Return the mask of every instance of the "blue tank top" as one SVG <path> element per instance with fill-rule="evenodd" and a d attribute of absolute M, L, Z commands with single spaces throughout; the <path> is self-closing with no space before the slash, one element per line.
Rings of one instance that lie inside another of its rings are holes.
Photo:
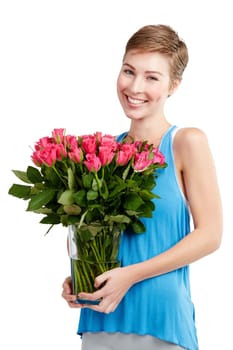
<path fill-rule="evenodd" d="M 176 344 L 188 350 L 198 350 L 198 344 L 195 324 L 194 307 L 191 300 L 189 274 L 189 266 L 185 266 L 176 270 L 138 283 L 131 287 L 114 312 L 109 314 L 100 313 L 89 309 L 81 309 L 77 334 L 85 332 L 111 332 L 134 333 L 141 335 L 152 335 L 162 340 Z M 138 263 L 151 258 L 169 249 L 190 232 L 190 214 L 186 201 L 178 183 L 174 162 L 173 147 L 173 134 L 177 127 L 171 126 L 161 140 L 160 149 L 165 156 L 168 167 L 159 171 L 159 175 L 156 181 L 157 185 L 153 191 L 161 197 L 154 200 L 156 208 L 152 218 L 142 218 L 146 228 L 146 232 L 138 235 L 124 232 L 121 239 L 119 257 L 122 266 Z M 122 140 L 128 133 L 123 133 L 118 137 L 118 141 Z"/>

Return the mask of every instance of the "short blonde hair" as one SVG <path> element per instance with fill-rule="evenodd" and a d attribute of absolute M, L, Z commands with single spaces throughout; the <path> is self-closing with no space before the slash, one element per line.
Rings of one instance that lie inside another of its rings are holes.
<path fill-rule="evenodd" d="M 132 35 L 129 39 L 126 45 L 125 50 L 124 57 L 129 51 L 134 50 L 141 52 L 157 52 L 162 54 L 168 57 L 170 62 L 170 77 L 172 82 L 177 79 L 181 80 L 184 71 L 187 65 L 189 57 L 188 56 L 188 50 L 186 44 L 170 26 L 160 24 L 158 25 L 148 25 L 141 28 Z"/>

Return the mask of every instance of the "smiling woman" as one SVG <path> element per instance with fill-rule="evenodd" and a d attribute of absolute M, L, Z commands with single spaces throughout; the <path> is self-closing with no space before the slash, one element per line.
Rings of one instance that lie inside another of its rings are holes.
<path fill-rule="evenodd" d="M 162 114 L 162 108 L 168 96 L 172 95 L 181 81 L 177 79 L 171 82 L 170 75 L 170 70 L 169 61 L 164 59 L 164 55 L 159 53 L 153 54 L 153 55 L 149 52 L 142 52 L 137 50 L 133 50 L 126 53 L 122 69 L 118 77 L 117 88 L 118 96 L 125 113 L 130 118 L 134 118 L 142 119 L 144 114 L 153 116 L 155 112 L 158 114 Z"/>
<path fill-rule="evenodd" d="M 233 257 L 231 169 L 232 149 L 232 129 L 229 125 L 233 112 L 231 78 L 233 74 L 233 51 L 231 46 L 233 27 L 231 4 L 230 0 L 214 1 L 169 1 L 139 0 L 122 2 L 116 1 L 68 1 L 46 0 L 38 1 L 23 0 L 0 1 L 1 52 L 0 85 L 1 94 L 0 113 L 4 122 L 1 138 L 2 160 L 1 172 L 2 222 L 9 224 L 3 228 L 0 240 L 1 281 L 0 316 L 3 326 L 0 342 L 0 349 L 22 348 L 26 350 L 68 348 L 81 350 L 82 339 L 76 332 L 81 309 L 70 309 L 61 295 L 63 278 L 70 274 L 70 261 L 66 246 L 67 229 L 59 225 L 44 237 L 46 226 L 38 223 L 40 216 L 25 211 L 27 203 L 7 195 L 8 188 L 16 179 L 11 169 L 27 169 L 34 142 L 42 135 L 48 135 L 54 127 L 60 128 L 65 127 L 67 131 L 78 135 L 93 133 L 98 130 L 115 136 L 125 131 L 131 140 L 129 131 L 130 119 L 124 114 L 116 94 L 116 80 L 121 67 L 126 41 L 142 25 L 162 23 L 171 25 L 187 43 L 190 58 L 177 91 L 165 103 L 165 116 L 170 124 L 175 124 L 180 128 L 173 136 L 173 146 L 183 150 L 177 139 L 184 126 L 196 126 L 206 133 L 216 166 L 224 209 L 224 235 L 221 247 L 217 252 L 190 265 L 192 300 L 195 305 L 196 324 L 200 350 L 230 349 L 232 342 L 232 324 L 225 319 L 233 308 L 233 287 L 231 283 Z M 173 197 L 172 193 L 166 202 L 161 198 L 155 201 L 157 211 L 163 202 L 169 212 Z M 205 178 L 209 172 L 205 163 L 199 173 Z M 161 136 L 167 129 L 163 129 L 155 142 L 161 145 Z M 180 195 L 190 198 L 184 187 Z M 183 164 L 177 164 L 177 176 Z M 186 189 L 190 187 L 186 176 Z M 202 147 L 198 156 L 202 157 Z M 141 39 L 137 44 L 144 45 Z M 156 45 L 151 41 L 150 46 Z"/>
<path fill-rule="evenodd" d="M 78 331 L 83 340 L 83 350 L 112 349 L 132 349 L 144 348 L 149 349 L 180 349 L 195 350 L 199 349 L 194 315 L 195 311 L 190 292 L 189 264 L 217 250 L 221 242 L 222 224 L 221 199 L 219 192 L 214 164 L 205 133 L 197 128 L 182 128 L 171 124 L 165 116 L 164 107 L 167 98 L 173 94 L 179 86 L 188 61 L 188 51 L 185 43 L 172 28 L 166 25 L 148 25 L 139 29 L 128 41 L 123 58 L 123 63 L 117 79 L 117 94 L 125 115 L 130 119 L 130 128 L 117 137 L 117 142 L 123 142 L 131 138 L 141 142 L 147 141 L 160 149 L 164 155 L 168 166 L 156 179 L 156 190 L 160 198 L 154 198 L 155 210 L 151 218 L 146 217 L 142 218 L 146 230 L 144 235 L 132 235 L 127 229 L 122 232 L 118 257 L 121 266 L 107 271 L 95 277 L 94 285 L 97 290 L 92 293 L 79 292 L 79 297 L 89 301 L 101 300 L 98 305 L 89 305 L 75 304 L 75 295 L 72 295 L 71 280 L 69 276 L 63 283 L 63 296 L 70 306 L 81 309 Z M 190 227 L 192 218 L 195 227 Z"/>

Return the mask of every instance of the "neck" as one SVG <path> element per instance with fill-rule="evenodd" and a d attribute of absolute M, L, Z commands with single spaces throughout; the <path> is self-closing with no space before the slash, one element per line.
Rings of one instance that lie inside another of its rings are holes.
<path fill-rule="evenodd" d="M 158 147 L 163 136 L 168 129 L 171 125 L 165 118 L 164 120 L 159 122 L 160 123 L 153 122 L 153 126 L 149 125 L 143 125 L 139 123 L 135 122 L 132 122 L 128 134 L 128 136 L 134 139 L 134 140 L 145 141 L 145 140 L 149 143 L 151 143 Z"/>

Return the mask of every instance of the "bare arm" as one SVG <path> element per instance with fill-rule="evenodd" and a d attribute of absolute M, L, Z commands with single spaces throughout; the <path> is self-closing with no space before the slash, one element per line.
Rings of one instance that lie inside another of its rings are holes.
<path fill-rule="evenodd" d="M 169 250 L 151 259 L 140 264 L 131 266 L 132 272 L 135 276 L 137 282 L 146 278 L 159 275 L 173 270 L 193 262 L 213 252 L 220 246 L 222 233 L 222 215 L 221 200 L 217 181 L 215 168 L 213 160 L 205 134 L 197 129 L 181 129 L 175 138 L 174 149 L 177 168 L 181 184 L 186 194 L 192 215 L 194 224 L 194 230 Z"/>

